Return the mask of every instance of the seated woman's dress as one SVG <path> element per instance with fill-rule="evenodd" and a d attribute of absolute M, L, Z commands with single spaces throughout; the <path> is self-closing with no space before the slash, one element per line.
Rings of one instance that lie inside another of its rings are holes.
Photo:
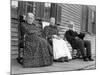
<path fill-rule="evenodd" d="M 51 47 L 46 40 L 42 37 L 42 33 L 40 32 L 43 30 L 38 27 L 38 24 L 31 24 L 31 25 L 25 22 L 26 23 L 23 23 L 21 24 L 21 28 L 23 32 L 23 33 L 25 36 L 25 45 L 24 49 L 23 62 L 23 67 L 38 67 L 51 65 L 53 62 L 52 48 Z"/>
<path fill-rule="evenodd" d="M 58 31 L 56 26 L 50 26 L 52 25 L 48 26 L 47 26 L 44 28 L 45 34 L 47 37 L 51 37 L 52 39 L 53 47 L 53 55 L 55 60 L 56 60 L 62 57 L 66 57 L 67 55 L 68 59 L 72 59 L 72 57 L 67 45 L 65 41 L 62 39 L 58 37 L 56 38 L 54 37 L 53 39 L 52 36 L 54 35 L 58 35 Z M 59 38 L 59 39 L 58 40 L 58 38 Z"/>

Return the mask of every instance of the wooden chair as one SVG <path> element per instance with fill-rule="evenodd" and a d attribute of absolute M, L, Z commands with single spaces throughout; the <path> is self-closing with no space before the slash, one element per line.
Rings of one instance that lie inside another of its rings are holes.
<path fill-rule="evenodd" d="M 81 57 L 81 53 L 79 49 L 73 48 L 72 48 L 71 55 L 72 53 L 72 58 L 75 59 L 76 58 L 80 58 Z M 65 21 L 68 22 L 68 27 L 73 29 L 73 32 L 75 30 L 74 26 L 75 28 L 74 24 L 75 25 L 73 21 Z M 73 47 L 71 45 L 69 46 Z M 64 38 L 65 40 L 65 37 Z M 69 44 L 70 44 L 70 43 L 69 42 Z"/>
<path fill-rule="evenodd" d="M 67 45 L 71 51 L 70 50 L 72 57 L 72 59 L 81 58 L 81 53 L 79 49 L 73 48 L 72 47 L 70 43 L 68 43 L 68 42 L 64 37 L 64 41 L 65 40 Z"/>
<path fill-rule="evenodd" d="M 22 15 L 20 18 L 19 16 L 19 20 L 18 31 L 18 56 L 17 60 L 21 65 L 23 63 L 23 59 L 24 51 L 23 53 L 25 45 L 24 39 L 25 41 L 25 36 L 26 35 L 22 34 L 21 25 L 22 21 L 23 23 L 22 18 L 23 20 Z"/>

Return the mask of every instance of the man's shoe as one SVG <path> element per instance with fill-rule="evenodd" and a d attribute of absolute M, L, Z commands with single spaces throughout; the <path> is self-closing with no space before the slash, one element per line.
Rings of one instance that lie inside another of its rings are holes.
<path fill-rule="evenodd" d="M 64 56 L 64 61 L 67 62 L 69 62 L 69 60 L 67 56 L 65 58 Z"/>
<path fill-rule="evenodd" d="M 90 58 L 87 59 L 90 61 L 94 61 L 94 59 Z"/>
<path fill-rule="evenodd" d="M 85 61 L 88 61 L 88 59 L 86 58 L 82 59 Z"/>
<path fill-rule="evenodd" d="M 64 58 L 62 58 L 64 57 L 60 58 L 56 60 L 53 61 L 57 62 L 64 62 Z"/>

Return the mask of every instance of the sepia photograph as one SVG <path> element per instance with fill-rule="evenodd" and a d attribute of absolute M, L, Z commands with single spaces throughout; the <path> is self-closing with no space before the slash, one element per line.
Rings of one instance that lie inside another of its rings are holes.
<path fill-rule="evenodd" d="M 10 52 L 11 58 L 11 70 L 11 74 L 26 74 L 43 73 L 58 72 L 62 72 L 88 70 L 95 70 L 96 68 L 96 5 L 89 5 L 61 3 L 47 2 L 42 2 L 18 0 L 11 0 L 10 8 L 11 14 L 10 18 L 10 22 L 11 44 L 11 54 Z"/>

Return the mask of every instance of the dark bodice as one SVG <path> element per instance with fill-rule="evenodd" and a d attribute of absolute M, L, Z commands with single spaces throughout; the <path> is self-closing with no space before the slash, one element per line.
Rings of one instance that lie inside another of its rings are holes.
<path fill-rule="evenodd" d="M 42 31 L 41 33 L 42 29 L 40 28 L 39 28 L 38 24 L 33 24 L 31 25 L 27 23 L 22 23 L 21 26 L 21 30 L 23 34 L 31 35 L 34 34 L 38 36 L 41 36 Z"/>
<path fill-rule="evenodd" d="M 50 25 L 51 26 L 47 26 L 44 28 L 45 36 L 46 36 L 50 38 L 53 36 L 51 35 L 58 35 L 58 30 L 56 26 L 52 26 Z"/>
<path fill-rule="evenodd" d="M 34 40 L 39 37 L 43 37 L 42 33 L 43 31 L 39 26 L 38 24 L 31 24 L 31 25 L 25 22 L 21 24 L 21 29 L 20 27 L 21 31 L 21 37 L 22 41 L 26 36 L 26 40 L 31 41 L 34 39 Z M 24 38 L 24 36 L 25 36 L 25 37 Z"/>

